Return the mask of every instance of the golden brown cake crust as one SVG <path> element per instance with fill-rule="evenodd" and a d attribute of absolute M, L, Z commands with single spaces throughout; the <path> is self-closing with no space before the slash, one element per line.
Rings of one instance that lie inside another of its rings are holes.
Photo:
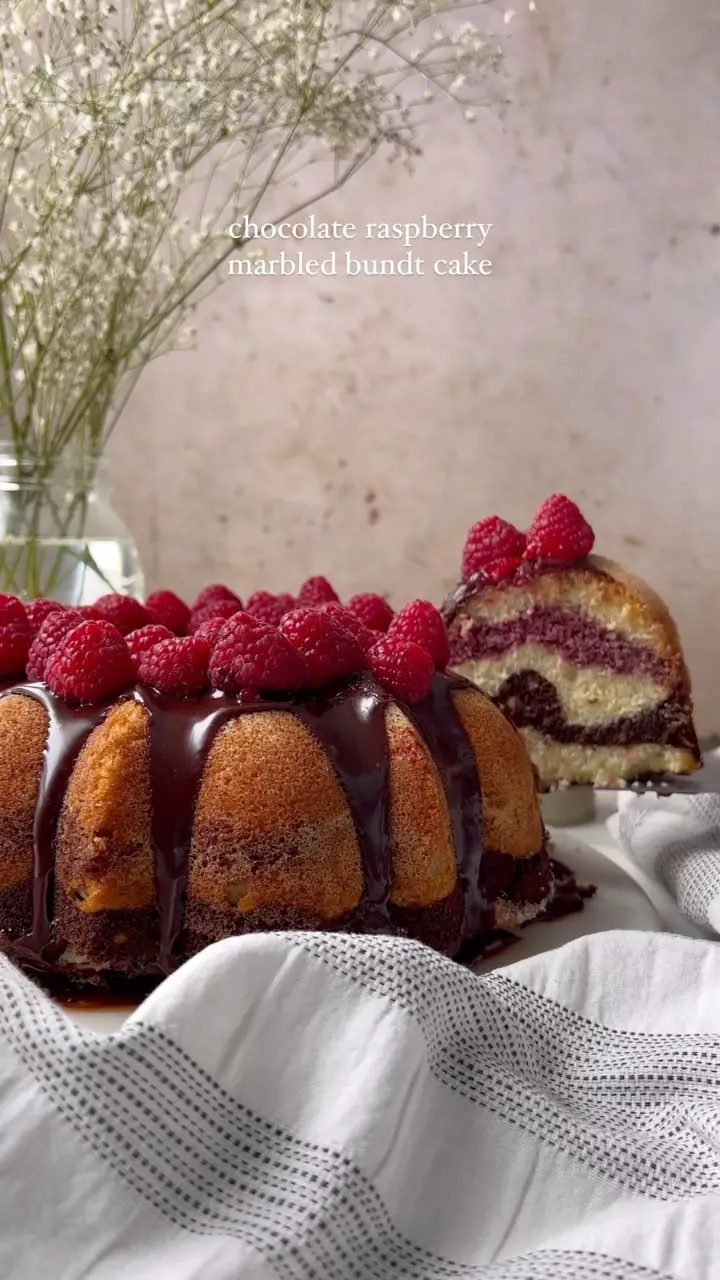
<path fill-rule="evenodd" d="M 386 712 L 386 727 L 390 749 L 388 797 L 391 852 L 394 874 L 391 902 L 402 908 L 426 907 L 451 895 L 457 882 L 457 867 L 449 818 L 439 777 L 426 746 L 418 733 L 396 705 L 390 704 Z"/>
<path fill-rule="evenodd" d="M 81 911 L 91 914 L 105 910 L 130 910 L 151 907 L 155 900 L 155 861 L 150 828 L 150 796 L 148 770 L 147 712 L 137 703 L 127 700 L 113 706 L 103 723 L 92 732 L 69 779 L 57 834 L 55 867 L 58 884 Z"/>
<path fill-rule="evenodd" d="M 234 909 L 240 917 L 254 910 L 292 908 L 322 920 L 343 916 L 359 904 L 363 889 L 362 869 L 355 831 L 342 791 L 328 758 L 313 737 L 295 718 L 282 712 L 270 711 L 238 718 L 221 730 L 208 758 L 196 807 L 188 886 L 188 897 L 220 910 Z"/>
<path fill-rule="evenodd" d="M 25 697 L 11 694 L 0 700 L 0 890 L 5 890 L 33 876 L 33 825 L 48 724 L 48 716 L 41 705 Z"/>
<path fill-rule="evenodd" d="M 484 695 L 477 696 L 475 690 L 469 689 L 454 693 L 453 701 L 472 744 L 481 788 L 485 847 L 519 858 L 531 857 L 539 852 L 543 845 L 543 828 L 531 763 L 520 737 L 507 717 Z"/>
<path fill-rule="evenodd" d="M 639 610 L 640 605 L 647 616 L 653 619 L 664 634 L 666 642 L 664 652 L 669 656 L 679 657 L 684 672 L 683 687 L 690 693 L 691 682 L 684 659 L 678 628 L 666 602 L 644 579 L 634 574 L 618 563 L 605 557 L 592 555 L 588 559 L 588 563 L 594 568 L 605 575 L 624 590 Z M 631 624 L 634 614 L 631 606 L 630 615 Z"/>

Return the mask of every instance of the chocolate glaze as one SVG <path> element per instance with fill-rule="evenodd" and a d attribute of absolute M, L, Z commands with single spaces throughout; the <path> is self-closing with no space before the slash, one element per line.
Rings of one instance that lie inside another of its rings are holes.
<path fill-rule="evenodd" d="M 386 693 L 371 677 L 365 676 L 349 684 L 294 706 L 294 713 L 323 746 L 341 782 L 355 826 L 362 857 L 365 885 L 365 913 L 368 926 L 387 931 L 389 925 L 388 902 L 392 888 L 392 871 L 389 847 L 387 785 L 389 762 L 385 721 Z"/>
<path fill-rule="evenodd" d="M 492 927 L 494 916 L 491 904 L 484 897 L 480 884 L 480 869 L 483 847 L 482 809 L 473 749 L 453 705 L 452 692 L 455 686 L 454 677 L 435 681 L 429 697 L 421 702 L 404 706 L 404 711 L 426 743 L 438 769 L 448 805 L 463 902 L 462 938 L 467 939 L 481 931 Z"/>
<path fill-rule="evenodd" d="M 550 864 L 554 885 L 554 892 L 542 911 L 535 919 L 550 922 L 582 910 L 583 902 L 594 896 L 597 891 L 596 887 L 577 881 L 571 870 L 559 860 L 551 858 Z"/>
<path fill-rule="evenodd" d="M 277 709 L 298 717 L 326 751 L 345 793 L 356 828 L 366 889 L 355 927 L 367 930 L 394 931 L 388 908 L 392 885 L 387 796 L 388 758 L 384 712 L 390 695 L 366 672 L 337 686 L 284 701 L 243 702 L 219 691 L 186 700 L 169 698 L 139 684 L 120 696 L 139 702 L 149 714 L 149 776 L 159 918 L 158 974 L 166 974 L 177 966 L 195 802 L 205 764 L 215 737 L 224 724 L 242 715 Z M 449 806 L 463 900 L 463 919 L 457 945 L 493 923 L 492 909 L 481 888 L 482 826 L 481 797 L 472 747 L 453 704 L 452 692 L 471 686 L 461 676 L 436 673 L 430 694 L 423 702 L 410 705 L 395 700 L 422 737 L 436 765 Z M 14 944 L 13 951 L 36 970 L 51 969 L 65 948 L 64 940 L 53 937 L 52 892 L 55 835 L 68 780 L 82 747 L 118 699 L 91 706 L 73 706 L 59 700 L 43 684 L 27 683 L 4 689 L 0 695 L 15 692 L 38 700 L 48 713 L 49 729 L 36 809 L 33 930 Z"/>

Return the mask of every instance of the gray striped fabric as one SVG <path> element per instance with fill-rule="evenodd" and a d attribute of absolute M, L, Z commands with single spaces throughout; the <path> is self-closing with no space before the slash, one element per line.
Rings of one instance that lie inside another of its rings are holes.
<path fill-rule="evenodd" d="M 697 926 L 720 933 L 720 795 L 701 795 L 687 797 L 623 796 L 620 802 L 617 831 L 620 842 L 625 850 L 645 871 L 659 880 L 671 894 L 686 917 Z"/>
<path fill-rule="evenodd" d="M 480 978 L 419 945 L 394 939 L 324 934 L 257 935 L 218 943 L 175 974 L 110 1038 L 83 1032 L 6 961 L 0 959 L 0 1270 L 3 1280 L 195 1280 L 399 1280 L 668 1280 L 709 1280 L 720 1271 L 720 947 L 665 935 L 608 932 Z"/>

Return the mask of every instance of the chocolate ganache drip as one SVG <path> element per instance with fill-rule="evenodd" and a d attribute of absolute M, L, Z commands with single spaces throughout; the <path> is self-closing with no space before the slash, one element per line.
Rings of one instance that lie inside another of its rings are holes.
<path fill-rule="evenodd" d="M 473 748 L 453 703 L 452 692 L 469 686 L 460 676 L 448 675 L 443 678 L 436 676 L 429 696 L 420 703 L 403 705 L 403 710 L 424 740 L 439 773 L 448 805 L 463 901 L 462 940 L 467 939 L 492 924 L 492 911 L 482 892 L 480 881 L 480 869 L 483 847 L 482 803 Z"/>
<path fill-rule="evenodd" d="M 294 707 L 293 712 L 314 736 L 326 752 L 343 788 L 355 826 L 363 866 L 367 923 L 385 932 L 390 927 L 387 903 L 393 886 L 389 842 L 387 781 L 389 764 L 385 717 L 387 694 L 377 683 L 366 677 L 361 677 L 333 695 L 316 697 Z"/>
<path fill-rule="evenodd" d="M 165 975 L 178 965 L 195 805 L 204 768 L 216 735 L 225 724 L 243 715 L 279 710 L 297 717 L 325 750 L 345 795 L 356 830 L 364 876 L 364 900 L 357 914 L 357 928 L 387 932 L 397 931 L 388 911 L 392 882 L 388 803 L 389 762 L 385 712 L 390 695 L 366 672 L 340 685 L 285 701 L 243 702 L 220 691 L 185 700 L 167 697 L 140 685 L 117 698 L 92 706 L 71 706 L 54 696 L 44 684 L 26 683 L 3 689 L 1 696 L 16 692 L 39 701 L 47 713 L 49 725 L 34 826 L 33 930 L 15 944 L 16 953 L 38 968 L 52 967 L 66 946 L 62 939 L 54 937 L 52 904 L 55 840 L 67 784 L 78 757 L 89 736 L 119 700 L 134 699 L 147 711 L 152 840 L 154 845 L 159 919 L 158 972 Z M 463 916 L 458 944 L 487 926 L 492 913 L 479 885 L 483 842 L 481 798 L 473 749 L 453 702 L 452 692 L 471 686 L 461 676 L 435 674 L 430 695 L 420 703 L 409 704 L 393 699 L 424 741 L 438 772 L 448 804 L 463 902 Z"/>

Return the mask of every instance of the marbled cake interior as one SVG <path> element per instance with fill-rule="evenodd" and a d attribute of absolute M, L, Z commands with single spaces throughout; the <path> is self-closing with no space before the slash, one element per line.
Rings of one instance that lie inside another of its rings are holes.
<path fill-rule="evenodd" d="M 492 586 L 463 584 L 445 606 L 452 651 L 452 668 L 477 684 L 511 717 L 528 747 L 543 789 L 567 782 L 612 785 L 656 771 L 691 772 L 700 760 L 692 716 L 690 683 L 676 631 L 664 604 L 650 589 L 607 560 L 592 556 L 566 569 L 539 567 L 531 577 Z"/>

